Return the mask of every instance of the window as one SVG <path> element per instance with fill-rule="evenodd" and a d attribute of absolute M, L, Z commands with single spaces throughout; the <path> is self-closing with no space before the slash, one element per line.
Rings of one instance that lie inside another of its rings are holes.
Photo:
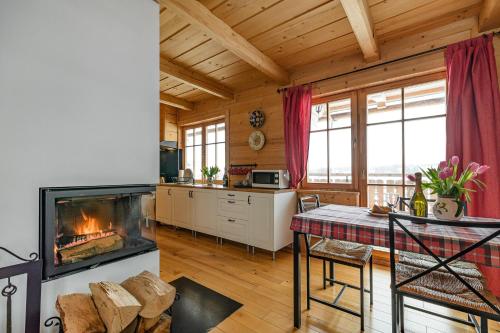
<path fill-rule="evenodd" d="M 367 202 L 369 207 L 375 203 L 382 204 L 389 200 L 391 196 L 398 195 L 408 197 L 413 193 L 414 184 L 407 179 L 406 175 L 417 172 L 421 168 L 433 166 L 445 159 L 445 152 L 446 130 L 445 126 L 446 108 L 446 87 L 445 80 L 438 80 L 399 88 L 372 92 L 366 95 L 366 101 L 367 111 L 366 115 L 367 169 Z"/>
<path fill-rule="evenodd" d="M 312 107 L 311 116 L 310 137 L 307 176 L 307 184 L 314 184 L 352 184 L 352 141 L 352 98 L 343 96 L 332 98 L 328 100 L 316 102 Z"/>
<path fill-rule="evenodd" d="M 226 156 L 225 137 L 225 121 L 218 121 L 220 122 L 198 125 L 194 127 L 184 128 L 185 142 L 185 168 L 191 169 L 196 180 L 202 180 L 201 168 L 205 166 L 209 167 L 214 166 L 218 166 L 221 171 L 217 174 L 217 179 L 220 180 L 224 173 Z"/>
<path fill-rule="evenodd" d="M 428 166 L 435 166 L 445 158 L 446 130 L 446 84 L 444 72 L 418 77 L 313 100 L 311 114 L 310 136 L 307 175 L 302 185 L 307 188 L 316 189 L 332 189 L 356 191 L 360 193 L 360 205 L 371 206 L 375 203 L 382 204 L 395 198 L 395 194 L 409 198 L 413 194 L 414 184 L 407 180 L 406 176 Z M 432 196 L 427 191 L 426 196 Z"/>
<path fill-rule="evenodd" d="M 211 125 L 205 127 L 206 134 L 205 149 L 205 165 L 208 167 L 214 166 L 218 166 L 220 170 L 219 174 L 217 175 L 217 179 L 221 179 L 224 173 L 225 165 L 225 123 L 219 123 Z"/>
<path fill-rule="evenodd" d="M 202 157 L 202 127 L 195 127 L 197 128 L 185 129 L 185 168 L 193 170 L 193 175 L 195 179 L 201 179 Z"/>

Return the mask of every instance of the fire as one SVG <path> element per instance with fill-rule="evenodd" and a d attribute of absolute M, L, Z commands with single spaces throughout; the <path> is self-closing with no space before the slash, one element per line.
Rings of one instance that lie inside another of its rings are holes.
<path fill-rule="evenodd" d="M 81 223 L 77 226 L 75 228 L 75 234 L 82 235 L 101 233 L 103 232 L 97 219 L 93 217 L 88 215 L 82 210 L 80 210 L 83 221 L 83 223 Z M 111 222 L 110 221 L 110 226 L 112 226 Z"/>
<path fill-rule="evenodd" d="M 117 233 L 113 230 L 113 225 L 111 220 L 108 225 L 108 230 L 102 230 L 99 220 L 89 215 L 82 210 L 80 210 L 82 218 L 82 222 L 78 226 L 74 227 L 74 240 L 66 244 L 58 249 L 56 245 L 54 251 L 56 252 L 61 249 L 83 244 L 92 240 L 107 237 L 113 235 Z"/>

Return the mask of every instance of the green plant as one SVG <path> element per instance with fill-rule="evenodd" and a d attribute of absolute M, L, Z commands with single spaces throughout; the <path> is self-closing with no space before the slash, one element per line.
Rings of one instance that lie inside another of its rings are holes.
<path fill-rule="evenodd" d="M 471 162 L 459 176 L 458 169 L 459 160 L 458 156 L 453 156 L 450 160 L 441 162 L 437 168 L 429 168 L 426 170 L 422 170 L 423 175 L 428 178 L 429 182 L 422 183 L 422 187 L 431 190 L 433 194 L 437 194 L 442 197 L 448 197 L 456 199 L 458 202 L 463 200 L 470 202 L 471 200 L 470 193 L 476 190 L 466 186 L 470 183 L 474 183 L 480 190 L 484 189 L 485 184 L 476 177 L 489 169 L 489 167 L 485 165 L 480 165 L 475 162 Z M 414 177 L 410 175 L 408 177 L 411 181 Z"/>
<path fill-rule="evenodd" d="M 220 171 L 219 167 L 215 166 L 211 166 L 211 167 L 204 166 L 201 170 L 202 174 L 205 178 L 211 178 L 216 176 Z"/>

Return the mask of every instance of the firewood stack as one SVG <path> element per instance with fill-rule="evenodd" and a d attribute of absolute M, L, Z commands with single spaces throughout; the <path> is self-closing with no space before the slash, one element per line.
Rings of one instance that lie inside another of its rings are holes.
<path fill-rule="evenodd" d="M 164 312 L 173 304 L 176 292 L 175 288 L 148 271 L 145 271 L 138 275 L 127 279 L 121 284 L 107 282 L 89 283 L 91 294 L 72 294 L 57 296 L 56 307 L 60 314 L 64 332 L 69 333 L 170 333 L 171 318 Z"/>

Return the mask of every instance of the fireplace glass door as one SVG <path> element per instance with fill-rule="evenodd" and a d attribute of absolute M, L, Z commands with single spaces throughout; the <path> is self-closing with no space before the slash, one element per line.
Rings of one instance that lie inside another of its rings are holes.
<path fill-rule="evenodd" d="M 156 246 L 154 213 L 155 201 L 155 192 L 133 191 L 120 191 L 113 193 L 113 187 L 111 191 L 93 191 L 77 193 L 73 190 L 68 193 L 63 191 L 58 194 L 49 191 L 50 195 L 48 201 L 46 194 L 45 205 L 49 206 L 46 210 L 44 223 L 45 233 L 45 250 L 52 249 L 51 255 L 45 255 L 44 261 L 52 260 L 52 264 L 44 272 L 47 277 L 51 275 L 61 273 L 84 266 L 90 266 L 138 252 Z"/>

